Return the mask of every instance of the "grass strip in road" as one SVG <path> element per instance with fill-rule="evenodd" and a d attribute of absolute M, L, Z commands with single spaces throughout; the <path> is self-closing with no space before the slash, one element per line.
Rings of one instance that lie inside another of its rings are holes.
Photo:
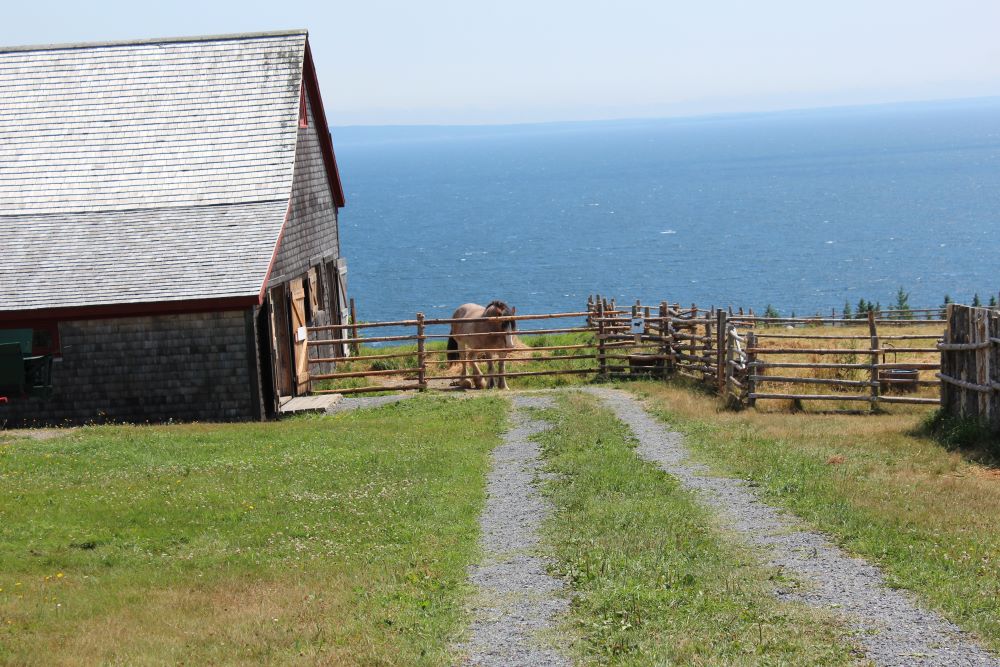
<path fill-rule="evenodd" d="M 392 406 L 321 417 L 306 416 L 264 424 L 196 424 L 156 427 L 106 426 L 82 428 L 46 442 L 0 436 L 0 664 L 40 665 L 143 664 L 449 664 L 448 645 L 462 630 L 467 565 L 475 560 L 488 457 L 505 424 L 506 402 L 497 397 L 460 400 L 418 397 Z"/>
<path fill-rule="evenodd" d="M 979 635 L 987 647 L 1000 652 L 1000 523 L 996 520 L 1000 499 L 1000 471 L 966 460 L 959 452 L 949 452 L 920 431 L 929 410 L 913 408 L 879 415 L 779 414 L 749 410 L 737 413 L 720 410 L 716 400 L 696 391 L 657 382 L 632 386 L 643 394 L 660 418 L 685 434 L 686 444 L 696 458 L 710 465 L 717 473 L 753 480 L 767 502 L 785 507 L 828 535 L 849 551 L 878 564 L 886 572 L 888 585 L 914 591 L 923 601 L 960 626 Z"/>
<path fill-rule="evenodd" d="M 552 478 L 545 486 L 556 510 L 546 524 L 547 541 L 559 573 L 567 578 L 575 592 L 566 631 L 582 661 L 622 665 L 676 664 L 681 665 L 850 665 L 857 659 L 841 630 L 827 614 L 796 604 L 781 603 L 771 596 L 777 574 L 760 567 L 749 550 L 728 538 L 716 525 L 713 515 L 673 478 L 637 456 L 629 429 L 590 397 L 575 393 L 562 397 L 559 408 L 544 412 L 555 428 L 538 435 Z"/>

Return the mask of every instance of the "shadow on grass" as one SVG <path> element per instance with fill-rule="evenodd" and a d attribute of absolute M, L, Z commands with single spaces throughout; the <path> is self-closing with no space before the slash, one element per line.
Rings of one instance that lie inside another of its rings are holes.
<path fill-rule="evenodd" d="M 937 410 L 926 417 L 917 428 L 913 429 L 909 434 L 918 437 L 930 439 L 949 451 L 957 452 L 968 461 L 992 468 L 1000 468 L 1000 434 L 992 432 L 987 424 L 976 419 L 955 417 L 947 414 L 942 410 Z"/>

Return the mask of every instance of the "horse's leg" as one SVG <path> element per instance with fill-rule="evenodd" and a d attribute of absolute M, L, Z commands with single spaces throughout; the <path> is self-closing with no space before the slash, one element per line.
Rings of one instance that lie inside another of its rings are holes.
<path fill-rule="evenodd" d="M 487 380 L 487 388 L 492 390 L 495 386 L 494 367 L 493 356 L 489 352 L 486 356 L 487 362 L 487 375 L 489 376 Z"/>
<path fill-rule="evenodd" d="M 462 379 L 462 387 L 469 389 L 476 388 L 476 382 L 477 380 L 476 373 L 478 369 L 475 362 L 475 351 L 469 348 L 465 348 L 463 352 Z M 468 368 L 471 363 L 471 370 Z"/>
<path fill-rule="evenodd" d="M 483 389 L 483 382 L 482 371 L 478 364 L 479 351 L 474 351 L 471 356 L 473 373 L 472 373 L 475 389 Z"/>
<path fill-rule="evenodd" d="M 506 380 L 505 371 L 505 361 L 507 353 L 503 352 L 498 354 L 498 360 L 499 388 L 503 390 L 510 390 Z"/>

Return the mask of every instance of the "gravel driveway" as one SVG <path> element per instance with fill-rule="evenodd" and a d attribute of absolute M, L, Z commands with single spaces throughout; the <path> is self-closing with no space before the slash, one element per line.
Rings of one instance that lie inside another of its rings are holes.
<path fill-rule="evenodd" d="M 468 641 L 457 648 L 468 657 L 465 664 L 499 666 L 561 666 L 570 664 L 566 658 L 548 646 L 541 633 L 552 626 L 555 617 L 567 609 L 568 601 L 560 581 L 546 574 L 546 562 L 535 553 L 539 541 L 538 528 L 550 509 L 535 486 L 539 465 L 539 448 L 529 437 L 547 428 L 547 422 L 531 419 L 524 408 L 550 407 L 551 398 L 535 396 L 513 396 L 512 428 L 504 435 L 504 442 L 494 450 L 492 468 L 488 477 L 486 506 L 480 518 L 483 560 L 471 569 L 470 578 L 477 588 L 472 610 L 474 619 Z"/>
<path fill-rule="evenodd" d="M 685 487 L 696 491 L 704 502 L 716 510 L 730 526 L 752 544 L 762 549 L 769 564 L 782 569 L 805 584 L 804 588 L 776 591 L 777 597 L 802 601 L 810 605 L 835 610 L 857 630 L 856 639 L 870 660 L 881 666 L 943 666 L 954 667 L 1000 665 L 998 661 L 973 642 L 967 634 L 935 613 L 921 608 L 910 594 L 887 587 L 881 571 L 860 558 L 851 557 L 821 534 L 803 529 L 800 521 L 762 502 L 743 480 L 711 476 L 705 467 L 689 462 L 682 436 L 648 415 L 635 398 L 623 391 L 599 388 L 587 389 L 615 412 L 618 418 L 630 426 L 638 442 L 637 453 L 678 479 Z"/>

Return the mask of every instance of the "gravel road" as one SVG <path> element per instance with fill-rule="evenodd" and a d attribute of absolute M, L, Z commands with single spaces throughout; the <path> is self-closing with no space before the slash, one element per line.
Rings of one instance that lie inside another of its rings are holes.
<path fill-rule="evenodd" d="M 568 600 L 560 581 L 547 574 L 544 560 L 535 554 L 539 539 L 538 528 L 550 508 L 535 487 L 539 464 L 539 448 L 529 437 L 547 428 L 547 422 L 532 419 L 524 409 L 551 406 L 551 398 L 536 396 L 513 396 L 512 428 L 505 434 L 503 443 L 495 449 L 487 486 L 488 500 L 480 519 L 483 560 L 470 570 L 470 579 L 478 588 L 472 609 L 474 619 L 468 641 L 456 648 L 467 656 L 465 665 L 560 667 L 571 664 L 564 656 L 546 645 L 540 634 L 551 627 L 556 616 L 568 608 Z"/>
<path fill-rule="evenodd" d="M 648 415 L 635 398 L 623 391 L 599 388 L 588 389 L 613 410 L 618 418 L 630 426 L 638 442 L 637 450 L 640 455 L 675 477 L 686 487 L 697 491 L 705 503 L 717 510 L 727 523 L 752 544 L 762 549 L 769 564 L 787 571 L 793 578 L 806 584 L 801 588 L 775 591 L 779 598 L 798 600 L 842 614 L 856 630 L 856 640 L 871 661 L 880 666 L 998 666 L 1000 662 L 974 643 L 967 634 L 935 613 L 921 608 L 910 594 L 887 587 L 881 571 L 860 558 L 851 557 L 821 534 L 803 529 L 801 522 L 761 501 L 744 480 L 711 476 L 705 467 L 689 462 L 682 436 Z"/>

